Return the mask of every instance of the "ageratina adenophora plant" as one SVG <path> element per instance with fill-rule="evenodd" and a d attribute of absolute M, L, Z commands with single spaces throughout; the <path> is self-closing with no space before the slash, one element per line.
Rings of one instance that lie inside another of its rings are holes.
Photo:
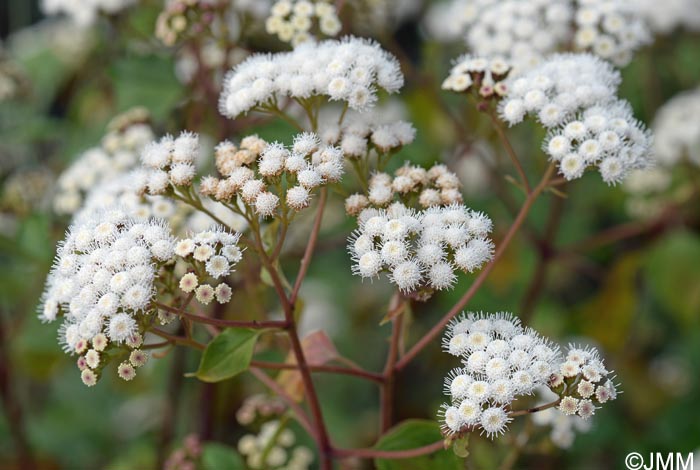
<path fill-rule="evenodd" d="M 475 137 L 493 135 L 510 168 L 501 174 L 512 222 L 483 211 L 458 169 L 434 155 L 417 155 L 412 148 L 420 136 L 401 104 L 421 98 L 401 94 L 404 83 L 419 80 L 408 59 L 397 60 L 395 44 L 359 36 L 371 33 L 351 26 L 374 2 L 286 0 L 231 6 L 204 0 L 170 0 L 158 20 L 157 35 L 176 57 L 184 82 L 212 107 L 196 108 L 199 118 L 155 122 L 143 108 L 115 117 L 103 138 L 83 154 L 57 180 L 53 209 L 72 218 L 48 276 L 38 313 L 41 321 L 58 325 L 58 346 L 75 360 L 75 378 L 89 387 L 109 387 L 113 380 L 138 381 L 150 361 L 169 361 L 172 348 L 191 348 L 199 355 L 199 367 L 186 380 L 213 383 L 236 377 L 261 384 L 254 394 L 250 385 L 235 418 L 246 433 L 237 434 L 235 451 L 249 468 L 331 468 L 360 459 L 401 462 L 439 453 L 447 463 L 469 458 L 468 438 L 475 434 L 496 442 L 528 425 L 553 426 L 552 442 L 564 448 L 617 398 L 621 389 L 595 338 L 549 338 L 527 326 L 529 313 L 484 312 L 474 298 L 521 232 L 538 230 L 528 214 L 542 198 L 563 203 L 568 188 L 587 177 L 606 190 L 655 165 L 652 135 L 635 117 L 631 105 L 619 95 L 620 70 L 652 38 L 647 17 L 624 1 L 452 1 L 429 13 L 425 28 L 446 41 L 459 36 L 466 44 L 440 83 L 430 83 L 430 99 L 451 101 L 445 114 L 466 113 L 471 119 L 455 121 L 455 129 Z M 306 279 L 311 266 L 319 274 L 330 261 L 320 252 L 338 243 L 346 248 L 346 274 L 371 296 L 383 295 L 384 310 L 369 312 L 387 342 L 357 336 L 363 347 L 387 356 L 382 370 L 368 370 L 337 350 L 320 324 L 309 327 Z M 378 432 L 363 438 L 367 447 L 351 447 L 355 439 L 335 434 L 317 385 L 319 375 L 340 374 L 376 385 Z M 394 412 L 397 396 L 416 388 L 434 404 L 432 419 L 421 421 L 431 439 L 409 444 L 392 440 L 418 423 Z M 49 12 L 67 12 L 83 24 L 139 6 L 139 1 L 98 2 L 88 10 L 77 8 L 75 1 L 44 1 Z M 659 151 L 664 172 L 683 159 L 696 166 L 691 130 L 682 140 L 667 138 Z M 444 384 L 411 382 L 414 365 L 443 370 Z M 187 450 L 166 460 L 165 468 L 180 468 L 198 457 L 198 442 L 187 442 Z M 667 121 L 693 127 L 677 104 L 657 126 L 669 136 Z M 529 132 L 530 147 L 510 143 L 512 133 Z M 386 24 L 400 25 L 401 14 L 385 6 Z M 276 138 L 258 128 L 276 125 Z"/>

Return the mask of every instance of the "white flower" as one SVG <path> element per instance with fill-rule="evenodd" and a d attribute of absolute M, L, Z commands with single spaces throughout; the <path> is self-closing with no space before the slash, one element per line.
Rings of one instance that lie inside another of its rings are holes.
<path fill-rule="evenodd" d="M 485 409 L 481 415 L 479 423 L 480 423 L 481 427 L 486 433 L 488 437 L 496 436 L 505 432 L 508 423 L 511 419 L 502 407 L 491 407 L 486 409 Z"/>
<path fill-rule="evenodd" d="M 211 302 L 215 295 L 215 291 L 210 285 L 206 284 L 202 284 L 196 288 L 195 293 L 197 301 L 205 305 L 207 305 Z"/>
<path fill-rule="evenodd" d="M 215 291 L 215 295 L 217 302 L 223 304 L 229 302 L 232 296 L 232 291 L 230 287 L 225 283 L 221 283 L 216 287 Z"/>
<path fill-rule="evenodd" d="M 695 118 L 700 109 L 700 87 L 684 92 L 674 97 L 662 106 L 655 115 L 653 125 L 654 141 L 653 146 L 655 159 L 664 167 L 671 167 L 686 158 L 695 165 L 700 165 L 700 125 Z"/>
<path fill-rule="evenodd" d="M 416 213 L 397 203 L 364 220 L 360 216 L 360 227 L 350 236 L 348 249 L 354 261 L 353 272 L 364 277 L 371 277 L 385 269 L 390 275 L 390 279 L 403 291 L 414 291 L 421 287 L 439 290 L 451 288 L 456 281 L 455 267 L 465 271 L 473 271 L 491 258 L 493 253 L 493 242 L 484 238 L 471 238 L 475 235 L 486 236 L 491 229 L 491 221 L 483 214 L 471 211 L 464 206 L 455 204 L 445 207 L 435 207 Z M 377 187 L 382 183 L 383 177 L 375 175 L 372 183 Z"/>
<path fill-rule="evenodd" d="M 403 84 L 403 77 L 397 60 L 373 42 L 352 37 L 340 41 L 330 40 L 314 43 L 307 42 L 288 52 L 271 55 L 253 55 L 237 66 L 226 76 L 219 106 L 221 113 L 231 118 L 267 103 L 275 97 L 280 98 L 285 96 L 300 98 L 307 98 L 311 96 L 322 96 L 347 101 L 350 107 L 360 109 L 373 103 L 374 88 L 381 88 L 391 93 L 396 92 Z M 373 64 L 370 74 L 362 79 L 362 86 L 366 91 L 366 99 L 351 99 L 357 77 L 350 75 L 354 65 L 358 66 L 364 63 Z M 294 69 L 296 83 L 305 85 L 299 89 L 289 86 L 292 78 L 286 74 L 275 75 L 273 71 L 285 71 Z M 255 89 L 255 82 L 260 79 L 267 79 L 267 85 L 251 96 L 251 91 Z M 338 57 L 343 57 L 346 62 L 343 67 L 330 67 Z M 373 84 L 372 88 L 365 87 Z"/>
<path fill-rule="evenodd" d="M 265 191 L 258 194 L 255 200 L 255 210 L 257 214 L 263 217 L 269 217 L 273 215 L 277 206 L 279 202 L 278 196 L 270 192 Z"/>
<path fill-rule="evenodd" d="M 309 206 L 310 200 L 310 195 L 308 189 L 302 186 L 296 186 L 291 188 L 287 190 L 286 201 L 288 206 L 297 211 Z"/>
<path fill-rule="evenodd" d="M 121 343 L 125 341 L 131 336 L 137 332 L 137 325 L 135 320 L 129 315 L 125 313 L 118 313 L 112 317 L 109 321 L 107 329 L 107 335 L 112 342 Z"/>
<path fill-rule="evenodd" d="M 462 358 L 465 368 L 452 370 L 445 380 L 445 392 L 451 399 L 452 404 L 460 410 L 461 403 L 467 402 L 466 408 L 471 410 L 473 404 L 479 405 L 478 412 L 473 414 L 480 417 L 478 424 L 489 437 L 503 433 L 510 419 L 503 409 L 519 396 L 532 394 L 536 388 L 547 384 L 552 370 L 557 369 L 560 356 L 557 349 L 532 330 L 523 328 L 517 319 L 509 314 L 470 314 L 459 317 L 452 321 L 443 340 L 445 352 Z M 462 425 L 475 424 L 464 421 Z"/>
<path fill-rule="evenodd" d="M 220 277 L 228 275 L 230 271 L 229 263 L 226 257 L 219 255 L 215 255 L 208 260 L 206 264 L 206 270 L 213 278 L 217 279 Z"/>
<path fill-rule="evenodd" d="M 198 285 L 198 279 L 195 273 L 188 273 L 183 275 L 179 282 L 179 286 L 182 291 L 186 293 L 192 292 Z"/>

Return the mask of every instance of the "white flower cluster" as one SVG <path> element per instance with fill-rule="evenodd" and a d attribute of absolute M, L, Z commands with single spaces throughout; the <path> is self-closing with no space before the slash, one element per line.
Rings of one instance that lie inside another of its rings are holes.
<path fill-rule="evenodd" d="M 138 0 L 42 0 L 41 4 L 41 8 L 44 13 L 49 16 L 61 14 L 65 14 L 78 25 L 83 27 L 92 25 L 97 19 L 100 13 L 114 14 L 136 3 Z"/>
<path fill-rule="evenodd" d="M 216 227 L 193 235 L 189 238 L 179 240 L 175 246 L 174 253 L 185 260 L 193 267 L 193 271 L 182 276 L 179 282 L 179 288 L 186 293 L 194 292 L 197 300 L 201 303 L 207 305 L 215 298 L 221 304 L 229 302 L 232 295 L 231 287 L 222 281 L 214 288 L 208 283 L 199 283 L 208 276 L 216 280 L 226 277 L 233 271 L 233 267 L 242 259 L 242 251 L 238 244 L 241 234 L 231 234 L 221 227 Z"/>
<path fill-rule="evenodd" d="M 41 304 L 39 317 L 43 321 L 54 321 L 62 314 L 64 318 L 59 338 L 65 352 L 83 354 L 91 343 L 95 351 L 86 356 L 88 368 L 83 370 L 82 377 L 86 384 L 91 385 L 95 383 L 99 374 L 99 354 L 109 342 L 130 347 L 139 347 L 141 334 L 147 320 L 146 313 L 155 292 L 154 281 L 157 275 L 158 266 L 171 260 L 174 252 L 174 241 L 167 225 L 153 220 L 142 222 L 134 221 L 121 209 L 111 209 L 98 214 L 94 218 L 72 226 L 58 249 L 53 268 L 48 277 Z"/>
<path fill-rule="evenodd" d="M 629 175 L 623 187 L 629 196 L 625 206 L 632 217 L 648 218 L 657 216 L 669 203 L 682 204 L 693 194 L 693 186 L 687 171 L 674 172 L 673 169 L 684 162 L 700 166 L 700 124 L 696 118 L 700 110 L 700 87 L 679 94 L 664 104 L 656 113 L 652 127 L 654 136 L 653 147 L 653 158 L 656 165 L 652 167 L 634 171 Z"/>
<path fill-rule="evenodd" d="M 700 87 L 684 92 L 674 97 L 663 105 L 656 113 L 652 127 L 654 134 L 654 158 L 663 166 L 673 166 L 685 158 L 696 165 L 700 166 L 700 122 L 697 118 L 700 112 Z"/>
<path fill-rule="evenodd" d="M 292 448 L 297 440 L 292 430 L 283 428 L 279 421 L 273 420 L 262 424 L 259 434 L 245 434 L 238 442 L 238 451 L 245 457 L 248 467 L 252 469 L 273 469 L 306 470 L 310 467 L 314 459 L 312 451 L 306 447 L 300 446 Z"/>
<path fill-rule="evenodd" d="M 551 429 L 549 436 L 552 443 L 563 450 L 572 446 L 576 433 L 584 433 L 589 431 L 592 426 L 591 421 L 576 415 L 565 415 L 558 410 L 553 408 L 547 408 L 531 415 L 533 423 L 542 427 L 549 426 Z M 552 402 L 558 396 L 545 387 L 540 387 L 537 394 L 541 396 L 542 400 L 537 406 L 543 405 Z"/>
<path fill-rule="evenodd" d="M 340 40 L 328 40 L 317 43 L 306 42 L 290 52 L 272 54 L 257 54 L 250 57 L 227 74 L 219 104 L 220 113 L 228 117 L 233 118 L 252 109 L 275 105 L 276 100 L 286 97 L 297 99 L 305 99 L 315 96 L 326 96 L 329 100 L 347 102 L 350 108 L 361 110 L 372 106 L 377 99 L 376 88 L 381 88 L 390 93 L 398 91 L 403 86 L 403 78 L 398 60 L 375 43 L 364 39 L 350 37 Z"/>
<path fill-rule="evenodd" d="M 586 109 L 578 118 L 557 129 L 550 132 L 542 146 L 552 161 L 558 161 L 561 174 L 568 180 L 581 177 L 585 169 L 590 166 L 597 166 L 603 180 L 609 184 L 619 183 L 633 170 L 645 168 L 649 165 L 649 149 L 651 138 L 649 134 L 633 116 L 631 108 L 626 101 L 617 101 L 605 106 L 596 106 Z"/>
<path fill-rule="evenodd" d="M 321 144 L 317 134 L 307 132 L 296 135 L 293 145 L 288 148 L 279 142 L 269 143 L 256 136 L 248 136 L 241 141 L 240 148 L 225 140 L 216 147 L 216 164 L 219 171 L 225 178 L 206 177 L 201 182 L 200 193 L 220 201 L 228 201 L 239 196 L 243 203 L 253 208 L 254 212 L 261 217 L 272 217 L 280 204 L 280 198 L 284 198 L 284 208 L 288 207 L 295 211 L 303 210 L 310 204 L 312 192 L 322 185 L 339 181 L 344 171 L 343 164 L 344 159 L 342 151 L 336 147 Z M 286 178 L 287 186 L 282 193 L 276 194 L 278 183 L 283 174 Z"/>
<path fill-rule="evenodd" d="M 518 73 L 525 72 L 540 63 L 544 57 L 571 44 L 575 50 L 592 52 L 619 65 L 626 65 L 630 60 L 634 51 L 650 41 L 650 35 L 641 10 L 635 3 L 628 0 L 454 0 L 434 6 L 427 15 L 427 29 L 438 39 L 450 41 L 464 36 L 471 51 L 479 56 L 488 57 L 501 56 L 510 62 Z"/>
<path fill-rule="evenodd" d="M 406 145 L 412 143 L 415 138 L 416 131 L 411 123 L 397 119 L 386 119 L 381 109 L 373 109 L 365 112 L 348 111 L 341 123 L 329 116 L 320 123 L 319 130 L 319 135 L 322 141 L 328 144 L 339 146 L 346 157 L 355 158 L 361 158 L 376 154 L 385 154 L 394 152 Z"/>
<path fill-rule="evenodd" d="M 590 54 L 556 54 L 534 69 L 514 80 L 507 98 L 501 103 L 500 110 L 502 118 L 511 125 L 519 123 L 527 114 L 535 115 L 540 123 L 547 128 L 555 127 L 563 124 L 579 110 L 614 100 L 616 91 L 621 81 L 620 73 L 609 64 Z"/>
<path fill-rule="evenodd" d="M 212 22 L 215 17 L 215 11 L 218 6 L 213 2 L 205 0 L 170 0 L 166 2 L 165 7 L 156 20 L 155 36 L 168 46 L 172 46 L 180 39 L 189 34 L 197 34 L 210 27 Z"/>
<path fill-rule="evenodd" d="M 508 62 L 500 58 L 487 59 L 470 55 L 463 55 L 455 61 L 448 77 L 442 82 L 442 89 L 458 92 L 465 92 L 472 88 L 477 90 L 480 96 L 487 98 L 495 95 L 502 98 L 507 92 L 506 79 L 511 69 L 511 67 Z"/>
<path fill-rule="evenodd" d="M 418 205 L 422 208 L 458 204 L 462 202 L 462 196 L 459 190 L 460 184 L 459 178 L 443 164 L 437 164 L 427 170 L 421 167 L 406 163 L 395 171 L 393 177 L 387 173 L 379 172 L 373 174 L 369 181 L 367 195 L 357 193 L 348 197 L 345 202 L 346 212 L 350 215 L 359 216 L 360 220 L 364 220 L 374 215 L 377 208 L 385 208 L 396 202 L 402 205 L 412 205 L 416 195 Z"/>
<path fill-rule="evenodd" d="M 190 186 L 196 173 L 194 163 L 199 153 L 199 138 L 197 134 L 184 131 L 177 138 L 167 135 L 158 141 L 151 142 L 142 151 L 141 160 L 145 170 L 133 175 L 138 192 L 142 194 L 158 195 L 163 194 L 172 186 Z"/>
<path fill-rule="evenodd" d="M 186 215 L 190 209 L 176 201 L 161 196 L 139 195 L 138 178 L 140 174 L 139 170 L 135 172 L 124 173 L 106 181 L 95 187 L 86 195 L 85 200 L 80 210 L 74 214 L 73 221 L 79 221 L 93 217 L 95 213 L 99 212 L 107 207 L 120 207 L 132 217 L 141 221 L 154 217 L 168 220 L 173 227 L 177 226 L 178 215 Z"/>
<path fill-rule="evenodd" d="M 527 70 L 541 61 L 542 57 L 555 50 L 558 46 L 566 41 L 570 34 L 570 25 L 573 15 L 573 9 L 570 0 L 455 0 L 434 9 L 428 16 L 428 29 L 438 37 L 448 40 L 464 37 L 471 51 L 481 57 L 502 56 L 518 70 Z"/>
<path fill-rule="evenodd" d="M 480 428 L 491 438 L 504 432 L 510 420 L 507 409 L 512 401 L 520 396 L 533 394 L 538 387 L 546 384 L 557 368 L 559 354 L 558 349 L 533 330 L 522 327 L 519 320 L 508 313 L 490 314 L 478 314 L 470 313 L 454 320 L 449 326 L 443 341 L 444 350 L 450 354 L 461 358 L 464 366 L 450 372 L 445 381 L 445 392 L 451 401 L 442 407 L 443 431 L 449 436 Z"/>
<path fill-rule="evenodd" d="M 668 34 L 677 28 L 684 28 L 690 31 L 695 32 L 700 31 L 700 8 L 697 0 L 666 0 L 661 8 L 656 0 L 634 0 L 632 3 L 636 9 L 640 12 L 649 28 L 655 33 L 662 34 Z"/>
<path fill-rule="evenodd" d="M 570 345 L 564 361 L 559 367 L 559 371 L 552 376 L 549 383 L 550 388 L 562 398 L 557 409 L 566 415 L 577 415 L 584 419 L 590 418 L 595 412 L 597 404 L 602 404 L 616 399 L 618 394 L 616 386 L 612 381 L 611 372 L 607 370 L 597 350 L 590 348 L 581 348 Z"/>
<path fill-rule="evenodd" d="M 265 23 L 266 31 L 270 34 L 276 34 L 281 41 L 290 42 L 295 46 L 314 39 L 310 31 L 313 26 L 313 20 L 317 18 L 319 31 L 326 36 L 336 36 L 341 31 L 342 25 L 336 11 L 335 5 L 328 0 L 277 0 L 270 10 L 270 14 Z"/>
<path fill-rule="evenodd" d="M 545 150 L 552 160 L 558 162 L 560 173 L 568 180 L 580 177 L 588 166 L 597 166 L 606 182 L 612 184 L 620 181 L 632 170 L 648 166 L 651 137 L 633 117 L 628 103 L 617 98 L 616 93 L 621 78 L 619 73 L 609 64 L 589 54 L 564 54 L 554 56 L 526 74 L 514 80 L 508 95 L 501 103 L 499 108 L 502 118 L 511 125 L 518 123 L 527 115 L 534 115 L 543 126 L 551 131 L 544 145 Z"/>
<path fill-rule="evenodd" d="M 150 126 L 137 122 L 109 131 L 103 139 L 101 146 L 92 148 L 86 151 L 67 169 L 60 176 L 57 183 L 57 191 L 54 197 L 54 210 L 61 214 L 73 214 L 82 207 L 83 199 L 87 193 L 94 190 L 99 191 L 102 186 L 116 177 L 133 169 L 138 164 L 138 156 L 143 147 L 154 138 Z"/>
<path fill-rule="evenodd" d="M 578 7 L 575 19 L 577 28 L 574 41 L 577 49 L 582 50 L 590 50 L 598 56 L 611 61 L 620 66 L 627 65 L 630 61 L 634 51 L 651 40 L 650 34 L 647 27 L 634 3 L 627 0 L 578 0 Z"/>
<path fill-rule="evenodd" d="M 384 272 L 389 272 L 389 278 L 402 292 L 411 293 L 423 290 L 424 296 L 429 296 L 432 290 L 450 289 L 458 279 L 455 271 L 472 272 L 478 269 L 492 258 L 494 245 L 488 236 L 492 228 L 492 222 L 485 214 L 473 211 L 460 204 L 455 204 L 445 207 L 433 207 L 417 213 L 396 202 L 387 210 L 366 209 L 359 221 L 359 226 L 349 238 L 348 248 L 353 260 L 353 273 L 364 278 L 373 278 Z"/>

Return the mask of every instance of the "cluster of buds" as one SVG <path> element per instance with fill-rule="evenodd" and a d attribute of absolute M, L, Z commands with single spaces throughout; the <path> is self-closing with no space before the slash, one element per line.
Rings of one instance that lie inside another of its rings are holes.
<path fill-rule="evenodd" d="M 155 35 L 167 46 L 173 46 L 180 40 L 188 36 L 196 36 L 207 30 L 215 18 L 216 3 L 204 0 L 175 0 L 167 3 L 167 5 L 157 18 Z"/>
<path fill-rule="evenodd" d="M 195 234 L 191 237 L 180 240 L 175 247 L 175 254 L 187 261 L 194 270 L 182 276 L 179 282 L 179 288 L 186 293 L 194 292 L 197 300 L 204 305 L 209 304 L 214 298 L 222 304 L 229 302 L 232 295 L 232 291 L 229 285 L 224 282 L 220 283 L 215 287 L 207 283 L 200 283 L 205 279 L 210 278 L 216 281 L 227 276 L 232 272 L 233 268 L 242 258 L 242 251 L 238 245 L 240 234 L 232 234 L 227 232 L 222 228 L 214 228 Z"/>
<path fill-rule="evenodd" d="M 395 171 L 393 176 L 383 172 L 375 173 L 370 179 L 367 194 L 354 194 L 348 197 L 345 202 L 345 208 L 348 215 L 359 216 L 367 208 L 385 208 L 395 202 L 399 202 L 407 206 L 415 205 L 416 196 L 420 208 L 427 208 L 435 206 L 446 206 L 462 203 L 462 196 L 459 190 L 460 182 L 456 174 L 452 172 L 443 164 L 437 164 L 427 170 L 407 163 Z"/>
<path fill-rule="evenodd" d="M 573 437 L 571 419 L 588 420 L 595 412 L 596 406 L 615 399 L 618 391 L 596 349 L 570 346 L 563 357 L 558 348 L 531 328 L 524 328 L 518 319 L 509 314 L 471 314 L 459 317 L 450 324 L 443 341 L 444 351 L 462 359 L 462 366 L 450 372 L 445 380 L 445 392 L 450 398 L 450 402 L 443 405 L 440 414 L 443 421 L 443 433 L 450 438 L 459 437 L 465 433 L 480 428 L 490 437 L 504 433 L 513 416 L 523 413 L 511 412 L 511 403 L 522 396 L 537 393 L 553 397 L 548 404 L 528 411 L 538 413 L 545 412 L 545 417 L 535 420 L 540 424 L 556 424 L 555 443 L 563 448 L 569 446 Z M 576 426 L 582 430 L 586 426 Z"/>
<path fill-rule="evenodd" d="M 155 137 L 148 122 L 149 118 L 148 112 L 142 108 L 134 108 L 114 118 L 108 126 L 108 132 L 103 138 L 100 146 L 92 147 L 81 154 L 69 168 L 62 173 L 57 182 L 56 192 L 53 197 L 53 208 L 58 214 L 74 215 L 84 207 L 87 198 L 101 192 L 102 188 L 129 172 L 137 165 L 140 152 Z"/>
<path fill-rule="evenodd" d="M 416 129 L 408 122 L 400 120 L 392 122 L 381 122 L 381 113 L 375 111 L 362 113 L 349 111 L 341 124 L 337 124 L 331 119 L 321 125 L 319 134 L 323 142 L 339 146 L 345 155 L 352 159 L 368 158 L 374 154 L 381 156 L 394 154 L 406 145 L 412 143 L 415 138 Z"/>
<path fill-rule="evenodd" d="M 561 364 L 559 372 L 552 375 L 548 384 L 551 390 L 562 398 L 557 409 L 566 415 L 577 415 L 585 419 L 590 418 L 595 412 L 596 406 L 616 399 L 618 392 L 611 376 L 611 372 L 607 370 L 597 351 L 591 348 L 586 349 L 570 346 L 566 356 L 566 360 Z"/>
<path fill-rule="evenodd" d="M 319 0 L 314 2 L 307 0 L 278 0 L 271 8 L 271 14 L 267 19 L 265 24 L 268 34 L 276 34 L 279 39 L 284 42 L 291 42 L 294 46 L 313 39 L 310 32 L 313 27 L 314 19 L 318 20 L 318 29 L 322 35 L 333 37 L 337 35 L 342 27 L 334 4 L 327 0 Z"/>
<path fill-rule="evenodd" d="M 77 362 L 83 382 L 89 386 L 95 385 L 106 365 L 114 358 L 140 347 L 143 333 L 151 323 L 151 303 L 159 286 L 159 269 L 172 260 L 174 241 L 166 224 L 153 220 L 138 222 L 119 209 L 113 209 L 94 214 L 92 219 L 72 225 L 58 252 L 47 282 L 39 310 L 41 321 L 52 322 L 62 317 L 63 323 L 59 329 L 59 339 L 66 353 L 85 356 Z M 132 380 L 136 368 L 146 361 L 136 353 L 132 360 L 119 366 L 119 375 L 126 380 Z"/>
<path fill-rule="evenodd" d="M 390 280 L 403 292 L 421 300 L 429 298 L 434 291 L 452 288 L 457 279 L 456 271 L 473 272 L 493 257 L 493 243 L 488 237 L 493 223 L 486 215 L 471 210 L 459 203 L 445 207 L 432 207 L 426 210 L 416 212 L 397 202 L 387 210 L 367 209 L 359 221 L 359 226 L 350 237 L 348 249 L 354 261 L 353 272 L 363 278 L 371 279 L 383 272 L 388 273 Z"/>
<path fill-rule="evenodd" d="M 152 142 L 144 148 L 141 157 L 142 163 L 145 168 L 140 172 L 134 173 L 135 185 L 139 194 L 147 193 L 151 195 L 165 194 L 171 185 L 182 187 L 191 185 L 196 172 L 194 164 L 199 151 L 199 135 L 184 131 L 177 138 L 167 135 L 156 142 Z"/>
<path fill-rule="evenodd" d="M 102 333 L 97 334 L 90 340 L 80 339 L 76 345 L 76 352 L 81 355 L 77 359 L 76 364 L 81 373 L 81 379 L 85 385 L 90 387 L 95 385 L 108 361 L 103 359 L 109 349 L 119 349 L 125 347 L 130 349 L 128 359 L 119 364 L 117 370 L 118 376 L 125 381 L 131 381 L 136 375 L 136 369 L 146 364 L 148 357 L 147 353 L 138 348 L 143 344 L 143 339 L 140 333 L 136 332 L 129 335 L 122 346 L 112 343 L 106 335 Z"/>
<path fill-rule="evenodd" d="M 303 446 L 292 447 L 296 441 L 296 437 L 291 429 L 285 428 L 280 421 L 274 420 L 263 424 L 258 434 L 246 434 L 238 441 L 238 450 L 245 457 L 248 467 L 252 469 L 272 469 L 307 470 L 313 462 L 313 454 L 311 450 Z"/>
<path fill-rule="evenodd" d="M 183 440 L 182 446 L 174 450 L 164 463 L 163 468 L 165 470 L 191 470 L 198 468 L 198 464 L 201 458 L 203 450 L 201 440 L 197 435 L 191 434 L 186 436 Z"/>
<path fill-rule="evenodd" d="M 281 416 L 288 408 L 280 398 L 270 396 L 263 394 L 256 394 L 246 398 L 241 406 L 236 413 L 236 418 L 239 424 L 247 426 L 253 423 L 258 417 L 262 419 L 269 419 L 274 416 Z"/>
<path fill-rule="evenodd" d="M 460 93 L 473 92 L 483 99 L 493 98 L 498 99 L 506 95 L 508 90 L 506 80 L 511 70 L 511 65 L 502 58 L 494 58 L 488 59 L 465 54 L 457 60 L 451 70 L 449 75 L 442 83 L 442 89 Z"/>
<path fill-rule="evenodd" d="M 221 142 L 216 149 L 216 165 L 219 173 L 226 178 L 206 177 L 201 182 L 200 191 L 202 195 L 224 202 L 238 202 L 252 209 L 255 214 L 261 217 L 273 217 L 283 200 L 282 210 L 291 209 L 296 212 L 309 206 L 313 190 L 325 184 L 339 181 L 343 173 L 343 152 L 336 147 L 321 144 L 316 134 L 307 132 L 297 135 L 291 148 L 278 143 L 269 143 L 256 136 L 248 136 L 241 141 L 240 148 L 228 141 Z"/>

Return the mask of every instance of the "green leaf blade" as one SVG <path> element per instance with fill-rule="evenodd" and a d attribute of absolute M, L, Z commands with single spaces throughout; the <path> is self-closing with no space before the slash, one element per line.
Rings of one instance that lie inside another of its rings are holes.
<path fill-rule="evenodd" d="M 412 419 L 404 421 L 387 432 L 379 441 L 375 447 L 376 449 L 389 451 L 406 450 L 426 446 L 443 438 L 438 422 L 433 421 Z M 404 459 L 375 459 L 375 465 L 378 470 L 423 470 L 429 468 L 452 470 L 462 469 L 463 465 L 459 458 L 451 450 L 440 450 L 431 454 Z"/>
<path fill-rule="evenodd" d="M 205 382 L 219 382 L 233 377 L 248 369 L 257 339 L 261 331 L 244 328 L 228 328 L 212 340 L 207 346 L 202 356 L 199 367 L 194 376 Z"/>

